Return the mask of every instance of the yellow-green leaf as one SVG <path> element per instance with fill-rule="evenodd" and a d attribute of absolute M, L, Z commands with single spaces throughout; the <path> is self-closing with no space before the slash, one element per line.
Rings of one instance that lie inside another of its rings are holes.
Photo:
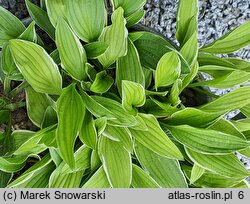
<path fill-rule="evenodd" d="M 110 75 L 109 76 L 105 70 L 101 72 L 97 73 L 95 79 L 93 83 L 90 88 L 90 90 L 96 93 L 105 93 L 110 89 L 114 82 L 113 78 Z"/>
<path fill-rule="evenodd" d="M 86 111 L 82 125 L 79 137 L 80 137 L 81 141 L 88 146 L 93 149 L 96 149 L 97 139 L 97 132 L 95 126 L 94 120 L 92 114 L 88 111 Z"/>
<path fill-rule="evenodd" d="M 120 57 L 122 57 L 126 55 L 127 51 L 127 42 L 128 32 L 125 25 L 126 25 L 126 21 L 124 18 L 124 13 L 123 9 L 120 7 L 116 9 L 112 15 L 112 24 L 104 29 L 99 39 L 99 41 L 107 43 L 109 46 L 106 52 L 98 58 L 102 65 L 106 68 L 107 68 L 111 65 Z"/>
<path fill-rule="evenodd" d="M 131 134 L 127 127 L 118 127 L 106 125 L 105 129 L 102 134 L 112 140 L 121 142 L 124 147 L 128 152 L 132 153 L 133 151 L 133 143 Z"/>
<path fill-rule="evenodd" d="M 138 123 L 135 117 L 131 115 L 123 109 L 121 104 L 118 102 L 114 100 L 107 98 L 99 96 L 93 96 L 91 97 L 87 95 L 84 91 L 81 91 L 81 96 L 82 94 L 83 101 L 87 109 L 95 116 L 99 118 L 100 117 L 105 117 L 108 119 L 108 123 L 117 126 L 134 126 L 138 124 Z"/>
<path fill-rule="evenodd" d="M 98 41 L 96 42 L 89 43 L 85 45 L 84 46 L 85 51 L 86 49 L 87 58 L 90 59 L 95 59 L 99 57 L 100 56 L 105 53 L 109 46 L 107 43 Z"/>
<path fill-rule="evenodd" d="M 12 182 L 6 187 L 10 188 L 45 188 L 47 187 L 49 182 L 49 178 L 55 167 L 49 155 L 50 154 L 46 154 L 41 160 L 36 163 L 26 171 L 20 176 Z"/>
<path fill-rule="evenodd" d="M 53 39 L 55 39 L 55 30 L 52 24 L 51 23 L 46 11 L 45 11 L 41 8 L 38 6 L 34 4 L 29 0 L 25 0 L 26 6 L 30 15 L 35 22 L 36 22 L 38 26 L 42 29 Z"/>
<path fill-rule="evenodd" d="M 26 95 L 26 100 L 27 112 L 30 119 L 36 126 L 41 127 L 45 114 L 46 110 L 48 107 L 48 106 L 52 105 L 52 103 L 49 99 L 47 95 L 40 93 L 37 92 L 30 86 L 25 89 Z"/>
<path fill-rule="evenodd" d="M 25 28 L 21 21 L 11 13 L 7 10 L 0 6 L 0 46 L 2 49 L 3 44 L 11 39 L 17 38 L 20 35 L 24 32 Z"/>
<path fill-rule="evenodd" d="M 73 1 L 67 1 L 67 18 L 71 27 L 72 27 L 74 31 L 78 36 L 80 39 L 86 42 L 91 42 L 96 41 L 101 34 L 106 24 L 107 18 L 107 14 L 103 0 L 77 0 Z"/>
<path fill-rule="evenodd" d="M 56 43 L 59 53 L 61 61 L 62 67 L 74 78 L 80 81 L 86 79 L 85 63 L 87 62 L 87 57 L 84 49 L 80 41 L 77 37 L 73 32 L 67 23 L 62 17 L 58 21 L 56 28 Z"/>
<path fill-rule="evenodd" d="M 95 173 L 82 187 L 83 188 L 111 188 L 111 185 L 110 185 L 105 172 L 103 166 L 101 166 Z"/>
<path fill-rule="evenodd" d="M 43 93 L 54 94 L 60 94 L 62 89 L 62 78 L 60 74 L 57 66 L 52 59 L 46 52 L 42 47 L 31 42 L 20 40 L 10 40 L 10 47 L 15 63 L 22 74 L 27 81 L 32 87 L 35 91 Z"/>
<path fill-rule="evenodd" d="M 172 85 L 179 77 L 181 72 L 181 63 L 177 53 L 173 51 L 171 52 L 169 52 L 164 55 L 163 56 L 158 63 L 157 66 L 155 74 L 155 83 L 156 89 L 160 87 Z"/>
<path fill-rule="evenodd" d="M 75 84 L 73 84 L 64 89 L 60 97 L 57 102 L 58 125 L 57 130 L 56 136 L 57 142 L 61 155 L 63 159 L 70 167 L 70 168 L 74 168 L 75 164 L 74 155 L 74 146 L 76 138 L 80 130 L 84 117 L 85 111 L 85 107 L 81 97 L 78 93 L 75 88 Z"/>
<path fill-rule="evenodd" d="M 35 21 L 31 22 L 29 26 L 27 28 L 18 38 L 24 40 L 30 41 L 36 43 L 38 38 L 36 33 L 35 22 L 33 22 Z"/>
<path fill-rule="evenodd" d="M 192 108 L 185 108 L 172 114 L 171 117 L 170 117 L 166 119 L 166 123 L 172 125 L 185 125 L 183 124 L 189 125 L 195 127 L 206 127 L 210 125 L 214 122 L 215 122 L 223 115 L 224 111 L 220 112 L 215 112 L 203 111 L 198 109 Z"/>
<path fill-rule="evenodd" d="M 157 120 L 153 115 L 147 114 L 139 114 L 139 115 L 143 120 L 146 126 L 147 126 L 147 130 L 143 131 L 144 130 L 135 130 L 130 128 L 131 133 L 134 138 L 143 145 L 148 148 L 152 151 L 156 152 L 155 153 L 165 157 L 182 160 L 183 158 L 182 154 L 172 141 L 171 141 L 165 133 L 161 128 Z"/>
<path fill-rule="evenodd" d="M 191 149 L 198 152 L 216 155 L 217 154 L 225 154 L 233 152 L 238 150 L 243 149 L 249 146 L 249 143 L 245 140 L 233 135 L 224 133 L 219 131 L 209 130 L 200 128 L 196 128 L 186 125 L 181 125 L 179 126 L 168 126 L 168 128 L 173 136 L 181 143 Z"/>
<path fill-rule="evenodd" d="M 215 112 L 222 111 L 228 112 L 242 108 L 247 105 L 250 104 L 250 96 L 249 98 L 250 92 L 250 87 L 242 87 L 222 96 L 215 100 L 200 107 L 200 110 Z"/>
<path fill-rule="evenodd" d="M 169 42 L 160 36 L 150 32 L 135 32 L 130 34 L 129 36 L 131 40 L 132 40 L 138 51 L 138 52 L 142 66 L 148 69 L 150 69 L 155 70 L 159 61 L 164 54 L 174 49 L 173 45 Z"/>
<path fill-rule="evenodd" d="M 201 167 L 205 169 L 222 175 L 227 177 L 234 178 L 242 179 L 246 178 L 250 174 L 248 171 L 238 159 L 234 154 L 222 155 L 211 155 L 203 154 L 193 151 L 190 149 L 186 148 L 186 151 L 191 160 Z"/>
<path fill-rule="evenodd" d="M 136 156 L 143 168 L 157 183 L 160 187 L 165 188 L 187 188 L 187 184 L 184 176 L 180 168 L 180 166 L 177 160 L 173 159 L 169 159 L 165 157 L 163 157 L 157 154 L 144 146 L 138 142 L 136 142 L 135 146 L 135 150 Z"/>
<path fill-rule="evenodd" d="M 197 19 L 198 17 L 199 8 L 198 5 L 198 0 L 180 0 L 178 3 L 177 23 L 176 28 L 177 26 L 176 37 L 176 38 L 182 46 L 185 42 L 185 38 L 187 40 L 189 39 L 186 35 L 191 33 L 191 36 L 197 29 L 197 25 L 196 21 L 192 21 L 192 19 Z M 193 32 L 188 31 L 190 27 L 193 27 L 194 28 Z M 190 22 L 193 22 L 194 25 L 190 25 Z"/>
<path fill-rule="evenodd" d="M 196 63 L 198 52 L 198 46 L 197 31 L 193 33 L 193 34 L 183 46 L 180 51 L 180 52 L 183 57 L 188 63 L 191 67 Z"/>
<path fill-rule="evenodd" d="M 123 148 L 123 146 L 121 142 L 119 142 L 113 141 L 106 137 L 102 136 L 101 135 L 99 142 L 98 150 L 99 152 L 100 158 L 103 164 L 104 169 L 110 184 L 113 188 L 129 188 L 132 180 L 132 165 L 131 156 L 129 152 Z"/>
<path fill-rule="evenodd" d="M 121 7 L 125 10 L 124 11 L 126 17 L 131 15 L 135 13 L 137 11 L 141 9 L 146 4 L 146 0 L 139 0 L 135 1 L 127 0 L 112 0 L 113 2 L 114 8 L 116 9 L 120 7 Z"/>
<path fill-rule="evenodd" d="M 140 61 L 139 55 L 136 48 L 133 43 L 129 38 L 128 41 L 128 48 L 126 56 L 118 58 L 117 62 L 116 73 L 116 82 L 118 90 L 121 95 L 122 91 L 122 80 L 127 80 L 135 82 L 140 84 L 143 86 L 145 86 L 145 79 L 142 67 Z"/>
<path fill-rule="evenodd" d="M 155 182 L 153 178 L 148 175 L 144 170 L 137 166 L 138 165 L 133 164 L 132 167 L 132 186 L 135 188 L 159 188 L 160 186 Z"/>
<path fill-rule="evenodd" d="M 124 80 L 122 82 L 122 107 L 130 113 L 135 115 L 136 113 L 137 115 L 137 109 L 134 108 L 136 107 L 140 107 L 144 105 L 146 101 L 146 96 L 144 87 L 141 84 L 130 81 Z"/>
<path fill-rule="evenodd" d="M 205 171 L 205 169 L 204 169 L 199 166 L 195 164 L 194 165 L 191 172 L 190 183 L 191 184 L 198 180 L 204 173 Z"/>
<path fill-rule="evenodd" d="M 66 4 L 67 0 L 47 0 L 45 1 L 48 15 L 50 20 L 54 27 L 56 27 L 57 23 L 59 18 L 62 17 L 66 20 Z"/>

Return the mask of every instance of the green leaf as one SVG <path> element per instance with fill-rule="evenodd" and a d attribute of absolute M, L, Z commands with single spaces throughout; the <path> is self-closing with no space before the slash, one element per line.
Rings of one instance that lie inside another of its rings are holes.
<path fill-rule="evenodd" d="M 250 118 L 250 103 L 248 103 L 248 104 L 241 108 L 240 110 L 243 114 L 249 118 Z"/>
<path fill-rule="evenodd" d="M 30 15 L 32 18 L 40 28 L 44 30 L 52 39 L 55 39 L 55 30 L 53 26 L 50 21 L 46 11 L 45 11 L 38 6 L 34 4 L 29 0 L 25 0 L 26 6 Z"/>
<path fill-rule="evenodd" d="M 210 126 L 207 128 L 209 129 L 228 134 L 233 135 L 240 138 L 245 140 L 246 139 L 242 133 L 241 133 L 237 127 L 233 125 L 233 123 L 223 118 L 220 119 Z"/>
<path fill-rule="evenodd" d="M 51 157 L 53 161 L 57 168 L 59 166 L 63 160 L 62 159 L 60 155 L 59 154 L 59 149 L 51 148 L 49 148 L 49 152 Z"/>
<path fill-rule="evenodd" d="M 234 110 L 242 108 L 248 104 L 250 104 L 250 100 L 249 96 L 250 92 L 250 87 L 242 87 L 222 96 L 215 100 L 200 107 L 200 110 L 215 112 L 223 111 L 224 109 L 225 113 Z"/>
<path fill-rule="evenodd" d="M 206 127 L 210 125 L 215 122 L 223 115 L 224 111 L 220 112 L 210 112 L 197 109 L 193 108 L 185 108 L 185 109 L 178 111 L 171 115 L 172 116 L 166 119 L 166 123 L 172 125 L 185 125 L 183 124 L 189 125 L 195 127 Z"/>
<path fill-rule="evenodd" d="M 91 42 L 96 41 L 101 34 L 106 24 L 107 19 L 107 15 L 105 7 L 104 2 L 103 0 L 92 0 L 91 2 L 88 0 L 79 0 L 77 1 L 67 1 L 67 18 L 71 27 L 72 27 L 74 31 L 78 36 L 80 39 L 86 42 Z"/>
<path fill-rule="evenodd" d="M 62 67 L 74 78 L 80 81 L 86 79 L 85 63 L 87 62 L 87 57 L 84 49 L 82 46 L 80 41 L 73 32 L 67 23 L 62 17 L 58 21 L 56 28 L 56 43 L 59 53 L 61 61 Z"/>
<path fill-rule="evenodd" d="M 190 87 L 197 86 L 208 86 L 216 88 L 230 88 L 237 85 L 240 85 L 248 81 L 249 81 L 250 75 L 250 73 L 248 73 L 244 71 L 236 70 L 222 76 L 214 79 L 212 80 L 204 81 L 192 84 L 191 85 Z"/>
<path fill-rule="evenodd" d="M 140 10 L 132 14 L 126 18 L 127 24 L 128 29 L 130 27 L 131 27 L 136 24 L 139 23 L 144 16 L 145 15 L 145 11 L 144 10 Z"/>
<path fill-rule="evenodd" d="M 8 155 L 10 155 L 19 148 L 27 141 L 33 137 L 35 133 L 31 131 L 25 130 L 16 130 L 11 133 L 11 145 L 13 146 L 9 148 L 10 152 L 8 152 Z M 27 155 L 26 155 L 24 156 L 29 156 Z"/>
<path fill-rule="evenodd" d="M 105 93 L 110 89 L 114 82 L 113 78 L 110 75 L 109 76 L 105 70 L 104 71 L 97 73 L 94 81 L 90 88 L 90 90 L 96 93 Z"/>
<path fill-rule="evenodd" d="M 57 66 L 51 58 L 45 51 L 42 47 L 30 42 L 21 40 L 10 40 L 10 49 L 16 65 L 24 77 L 32 87 L 35 91 L 43 93 L 54 94 L 61 94 L 62 84 L 62 79 Z"/>
<path fill-rule="evenodd" d="M 85 146 L 81 146 L 74 155 L 74 158 L 76 162 L 75 170 L 71 170 L 69 166 L 63 161 L 61 163 L 55 170 L 51 175 L 49 185 L 50 188 L 79 188 L 83 174 L 86 169 L 90 167 L 90 154 L 91 152 L 89 148 Z"/>
<path fill-rule="evenodd" d="M 213 54 L 203 53 L 199 53 L 198 56 L 197 61 L 198 59 L 199 64 L 202 68 L 202 66 L 210 65 L 210 66 L 212 65 L 226 67 L 236 68 L 234 64 L 227 59 L 229 58 L 221 58 L 217 56 L 211 55 Z"/>
<path fill-rule="evenodd" d="M 137 113 L 137 109 L 134 108 L 136 107 L 140 107 L 144 105 L 146 101 L 146 96 L 144 87 L 141 84 L 130 81 L 124 80 L 122 82 L 122 105 L 125 110 L 134 115 L 138 114 Z"/>
<path fill-rule="evenodd" d="M 78 149 L 74 155 L 75 160 L 76 164 L 74 170 L 72 170 L 66 163 L 64 166 L 61 171 L 66 174 L 75 172 L 79 171 L 83 171 L 90 167 L 91 149 L 84 145 Z"/>
<path fill-rule="evenodd" d="M 164 55 L 163 56 L 158 63 L 157 66 L 155 74 L 155 85 L 156 89 L 160 87 L 172 85 L 179 77 L 181 72 L 181 63 L 179 58 L 177 54 L 173 51 L 171 52 L 169 52 Z"/>
<path fill-rule="evenodd" d="M 78 93 L 75 88 L 75 84 L 73 84 L 64 89 L 60 97 L 57 102 L 58 125 L 57 130 L 56 136 L 57 142 L 61 155 L 63 159 L 71 168 L 75 168 L 74 151 L 74 146 L 76 138 L 79 132 L 84 119 L 85 109 L 82 99 Z"/>
<path fill-rule="evenodd" d="M 55 125 L 41 130 L 35 133 L 34 135 L 24 142 L 23 143 L 21 146 L 19 146 L 17 150 L 13 153 L 14 155 L 26 157 L 30 155 L 37 155 L 42 152 L 46 149 L 47 149 L 47 147 L 43 145 L 38 145 L 39 142 L 45 135 L 50 134 L 51 134 L 51 131 L 54 131 L 55 127 Z"/>
<path fill-rule="evenodd" d="M 63 161 L 53 172 L 50 177 L 49 182 L 49 188 L 79 188 L 80 186 L 81 180 L 83 176 L 84 171 L 78 171 L 71 173 L 65 174 L 62 170 L 65 165 L 65 164 Z"/>
<path fill-rule="evenodd" d="M 250 186 L 248 181 L 246 180 L 244 180 L 239 183 L 231 187 L 234 188 L 242 188 L 240 189 L 244 188 L 248 188 L 248 190 Z"/>
<path fill-rule="evenodd" d="M 250 69 L 250 62 L 246 60 L 235 58 L 227 58 L 227 60 L 228 62 L 233 64 L 235 67 L 236 68 L 241 69 L 247 71 L 249 71 Z"/>
<path fill-rule="evenodd" d="M 195 181 L 194 185 L 198 187 L 209 188 L 230 188 L 235 185 L 239 183 L 242 179 L 236 178 L 231 178 L 223 176 L 219 174 L 214 173 L 206 170 L 199 179 Z M 190 177 L 191 173 L 191 167 L 187 166 L 182 166 L 187 177 Z"/>
<path fill-rule="evenodd" d="M 42 128 L 45 128 L 58 123 L 57 114 L 55 110 L 52 106 L 48 106 L 44 114 L 44 117 L 42 123 Z"/>
<path fill-rule="evenodd" d="M 120 7 L 122 7 L 124 9 L 124 13 L 126 17 L 131 15 L 135 13 L 137 11 L 143 8 L 143 7 L 146 3 L 146 0 L 138 0 L 133 2 L 129 0 L 112 0 L 113 2 L 114 8 L 116 9 Z"/>
<path fill-rule="evenodd" d="M 93 97 L 88 96 L 85 92 L 81 90 L 81 96 L 82 94 L 83 101 L 86 107 L 92 114 L 98 118 L 101 117 L 105 117 L 108 119 L 108 123 L 113 125 L 120 126 L 134 126 L 138 123 L 135 117 L 126 112 L 122 107 L 120 103 L 114 100 L 108 98 L 97 96 L 91 96 Z"/>
<path fill-rule="evenodd" d="M 27 157 L 0 157 L 0 171 L 1 171 L 9 173 L 16 172 L 20 170 L 24 167 L 25 163 L 26 163 Z"/>
<path fill-rule="evenodd" d="M 193 34 L 183 46 L 180 51 L 180 53 L 183 57 L 188 63 L 191 67 L 196 63 L 198 52 L 198 48 L 197 31 L 193 33 Z"/>
<path fill-rule="evenodd" d="M 135 188 L 158 188 L 160 187 L 146 172 L 136 165 L 133 164 L 132 167 L 132 186 Z"/>
<path fill-rule="evenodd" d="M 103 132 L 105 129 L 107 125 L 107 118 L 105 117 L 100 117 L 95 120 L 95 125 L 97 132 L 98 136 L 100 136 Z"/>
<path fill-rule="evenodd" d="M 30 119 L 36 126 L 41 127 L 45 114 L 47 108 L 51 105 L 51 101 L 49 99 L 47 95 L 40 93 L 37 92 L 30 86 L 25 89 L 26 95 L 26 100 L 27 112 Z"/>
<path fill-rule="evenodd" d="M 212 53 L 214 54 L 231 53 L 236 51 L 250 44 L 250 22 L 246 22 L 228 33 L 210 44 L 205 46 L 202 48 L 201 49 L 202 52 Z"/>
<path fill-rule="evenodd" d="M 0 171 L 0 188 L 5 188 L 8 184 L 10 181 L 12 177 L 12 174 L 11 173 L 7 173 L 2 171 Z"/>
<path fill-rule="evenodd" d="M 2 49 L 3 44 L 11 39 L 17 38 L 20 34 L 21 35 L 25 28 L 21 21 L 11 13 L 7 10 L 0 6 L 0 46 Z"/>
<path fill-rule="evenodd" d="M 132 165 L 131 156 L 129 152 L 123 148 L 123 147 L 122 143 L 113 141 L 106 137 L 102 136 L 101 135 L 99 142 L 98 150 L 99 152 L 100 158 L 103 164 L 104 169 L 110 184 L 113 188 L 129 188 L 132 180 Z"/>
<path fill-rule="evenodd" d="M 143 131 L 144 130 L 138 130 L 130 129 L 132 136 L 139 142 L 146 147 L 155 152 L 155 153 L 165 157 L 176 159 L 183 160 L 183 156 L 179 150 L 175 145 L 168 137 L 161 128 L 158 122 L 154 116 L 149 114 L 139 114 L 139 115 L 143 120 L 147 127 L 147 130 Z"/>
<path fill-rule="evenodd" d="M 237 121 L 231 120 L 230 122 L 234 124 L 237 128 L 238 130 L 242 132 L 247 131 L 249 131 L 250 129 L 250 119 L 248 118 L 244 119 L 238 120 Z"/>
<path fill-rule="evenodd" d="M 64 17 L 62 18 L 66 19 L 66 6 L 67 0 L 46 0 L 46 5 L 47 11 L 50 21 L 55 28 L 57 24 L 60 17 Z"/>
<path fill-rule="evenodd" d="M 198 1 L 196 0 L 180 0 L 178 3 L 177 22 L 177 26 L 176 24 L 177 29 L 176 34 L 176 38 L 181 45 L 184 45 L 186 41 L 190 38 L 193 33 L 197 31 L 197 22 L 195 21 L 198 17 L 199 8 L 198 5 Z M 193 29 L 194 30 L 190 31 L 189 30 L 191 26 Z M 189 36 L 186 35 L 189 34 Z M 194 20 L 191 19 L 196 19 Z M 191 24 L 189 23 L 192 22 Z"/>
<path fill-rule="evenodd" d="M 18 38 L 24 40 L 36 43 L 38 39 L 35 28 L 35 23 L 36 22 L 32 21 L 27 28 Z"/>
<path fill-rule="evenodd" d="M 109 188 L 111 187 L 108 180 L 105 172 L 103 166 L 101 166 L 95 173 L 82 187 L 83 188 Z"/>
<path fill-rule="evenodd" d="M 240 154 L 246 157 L 250 158 L 250 147 L 247 148 L 239 151 Z"/>
<path fill-rule="evenodd" d="M 194 79 L 197 76 L 199 67 L 198 61 L 197 64 L 196 62 L 193 66 L 192 65 L 190 69 L 190 73 L 187 74 L 184 78 L 183 80 L 182 78 L 182 88 L 180 90 L 181 93 Z"/>
<path fill-rule="evenodd" d="M 50 53 L 50 56 L 54 61 L 58 66 L 61 62 L 59 54 L 59 52 L 56 48 L 54 51 Z"/>
<path fill-rule="evenodd" d="M 130 33 L 129 37 L 131 38 L 132 40 L 135 35 L 137 36 L 135 40 L 133 42 L 138 51 L 138 52 L 142 66 L 149 69 L 156 70 L 157 65 L 159 61 L 165 53 L 170 52 L 173 47 L 170 43 L 160 36 L 149 32 L 136 32 L 134 33 Z"/>
<path fill-rule="evenodd" d="M 145 86 L 145 82 L 143 70 L 141 65 L 139 56 L 136 48 L 130 39 L 128 39 L 128 48 L 126 56 L 118 58 L 117 62 L 116 73 L 116 82 L 118 90 L 121 95 L 122 91 L 122 80 L 127 80 L 139 83 L 140 84 L 143 86 Z"/>
<path fill-rule="evenodd" d="M 96 169 L 101 165 L 101 161 L 98 154 L 97 150 L 92 150 L 91 157 L 91 162 L 90 160 L 91 166 L 91 170 L 95 170 Z"/>
<path fill-rule="evenodd" d="M 171 159 L 166 158 L 159 155 L 144 146 L 137 142 L 136 142 L 135 146 L 135 150 L 136 156 L 138 159 L 143 168 L 157 183 L 160 187 L 165 188 L 187 188 L 187 184 L 183 174 L 180 168 L 180 166 L 177 160 Z"/>
<path fill-rule="evenodd" d="M 204 173 L 205 171 L 205 169 L 204 169 L 199 166 L 195 164 L 194 165 L 191 172 L 190 183 L 191 184 L 198 180 Z"/>
<path fill-rule="evenodd" d="M 249 173 L 234 154 L 222 155 L 211 155 L 203 154 L 193 151 L 190 149 L 186 148 L 186 151 L 191 160 L 196 164 L 201 167 L 205 169 L 222 175 L 228 177 L 238 179 L 243 179 L 250 175 L 249 174 Z"/>
<path fill-rule="evenodd" d="M 124 12 L 122 8 L 120 7 L 114 11 L 112 15 L 112 24 L 104 29 L 100 37 L 99 36 L 99 41 L 107 43 L 109 46 L 106 52 L 98 58 L 100 62 L 104 67 L 104 68 L 108 68 L 111 65 L 120 57 L 122 57 L 126 55 L 127 51 L 127 42 L 128 32 L 125 25 L 126 25 L 126 21 L 123 16 Z"/>
<path fill-rule="evenodd" d="M 195 128 L 187 125 L 181 125 L 179 126 L 168 126 L 168 128 L 175 139 L 192 150 L 204 153 L 216 155 L 217 154 L 225 154 L 233 152 L 238 150 L 243 149 L 249 146 L 249 143 L 245 140 L 233 135 L 224 133 L 222 132 L 212 130 L 208 130 L 199 128 Z"/>
<path fill-rule="evenodd" d="M 181 94 L 180 90 L 182 86 L 182 82 L 181 79 L 177 79 L 174 83 L 171 89 L 169 97 L 169 100 L 173 107 L 174 105 L 174 107 L 178 106 L 181 102 L 181 101 L 179 97 L 180 92 Z"/>
<path fill-rule="evenodd" d="M 55 167 L 49 155 L 48 154 L 45 156 L 39 161 L 31 167 L 15 180 L 8 185 L 8 188 L 45 188 L 48 186 L 50 174 L 52 173 Z"/>
<path fill-rule="evenodd" d="M 96 149 L 97 139 L 97 132 L 95 126 L 94 120 L 92 114 L 88 111 L 86 111 L 85 114 L 81 129 L 80 134 L 80 136 L 79 136 L 82 142 L 88 146 L 93 149 Z"/>
<path fill-rule="evenodd" d="M 2 71 L 3 71 L 5 75 L 9 76 L 18 74 L 19 73 L 20 73 L 18 69 L 15 64 L 14 60 L 11 53 L 9 43 L 4 43 L 2 49 L 2 57 L 1 61 L 2 67 Z"/>
<path fill-rule="evenodd" d="M 128 128 L 123 127 L 119 127 L 111 126 L 107 125 L 103 133 L 102 134 L 112 140 L 121 142 L 121 143 L 128 152 L 132 153 L 133 151 L 133 143 L 131 134 Z"/>
<path fill-rule="evenodd" d="M 106 52 L 109 46 L 107 43 L 103 42 L 96 41 L 98 42 L 87 43 L 89 44 L 84 45 L 84 49 L 86 50 L 87 58 L 90 59 L 96 59 L 100 56 Z"/>

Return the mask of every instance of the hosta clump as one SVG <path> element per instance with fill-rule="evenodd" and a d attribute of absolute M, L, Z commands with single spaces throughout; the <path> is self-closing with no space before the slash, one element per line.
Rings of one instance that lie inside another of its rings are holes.
<path fill-rule="evenodd" d="M 134 26 L 143 17 L 145 0 L 115 0 L 106 2 L 102 0 L 41 0 L 40 7 L 26 0 L 26 4 L 33 21 L 26 27 L 15 17 L 4 9 L 0 7 L 0 18 L 1 74 L 5 95 L 1 100 L 0 122 L 8 128 L 0 134 L 0 187 L 38 187 L 129 188 L 155 188 L 216 187 L 247 187 L 245 180 L 249 175 L 249 171 L 243 166 L 234 153 L 238 152 L 246 157 L 250 156 L 249 142 L 250 136 L 250 87 L 244 86 L 250 77 L 250 63 L 241 59 L 231 58 L 220 58 L 216 54 L 230 53 L 250 44 L 250 22 L 245 23 L 214 42 L 198 49 L 197 33 L 198 0 L 179 0 L 176 38 L 179 43 L 179 47 L 160 36 L 148 31 L 136 31 Z M 13 130 L 11 112 L 17 108 L 19 104 L 10 104 L 7 99 L 24 90 L 26 94 L 26 107 L 29 118 L 37 128 L 37 131 L 23 130 Z M 222 96 L 217 96 L 210 93 L 208 87 L 229 88 L 240 84 L 242 87 Z M 241 110 L 242 120 L 227 120 L 222 116 L 234 110 Z M 50 44 L 44 43 L 37 33 L 39 27 L 52 39 Z M 201 80 L 201 72 L 211 76 L 211 80 Z M 20 85 L 13 89 L 9 83 L 13 82 Z M 36 159 L 35 165 L 30 163 Z"/>

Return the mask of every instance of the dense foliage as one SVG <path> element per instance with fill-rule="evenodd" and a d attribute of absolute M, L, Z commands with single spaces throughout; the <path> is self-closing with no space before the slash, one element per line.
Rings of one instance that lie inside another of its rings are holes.
<path fill-rule="evenodd" d="M 152 32 L 139 30 L 134 26 L 144 15 L 143 7 L 147 0 L 114 0 L 110 1 L 98 0 L 41 0 L 40 7 L 27 0 L 26 4 L 30 15 L 33 20 L 26 28 L 19 19 L 0 6 L 1 79 L 5 90 L 0 105 L 0 123 L 5 125 L 5 131 L 0 132 L 0 186 L 20 188 L 27 187 L 51 187 L 116 188 L 120 187 L 149 188 L 226 187 L 247 187 L 245 180 L 250 174 L 233 153 L 238 152 L 243 155 L 250 157 L 250 87 L 244 86 L 250 79 L 250 62 L 234 58 L 220 58 L 217 54 L 232 53 L 250 44 L 250 22 L 245 23 L 209 45 L 199 48 L 197 38 L 198 0 L 179 0 L 176 37 L 179 46 Z M 12 130 L 12 111 L 24 105 L 24 102 L 12 103 L 8 99 L 25 90 L 26 96 L 26 107 L 29 118 L 37 128 L 37 131 L 25 130 Z M 213 95 L 207 87 L 230 88 L 239 85 L 234 91 L 222 96 Z M 225 119 L 224 115 L 235 110 L 240 110 L 242 116 L 240 120 Z M 45 43 L 37 33 L 46 32 L 51 40 Z M 211 80 L 202 80 L 201 73 L 209 75 Z M 13 88 L 12 82 L 19 85 Z"/>

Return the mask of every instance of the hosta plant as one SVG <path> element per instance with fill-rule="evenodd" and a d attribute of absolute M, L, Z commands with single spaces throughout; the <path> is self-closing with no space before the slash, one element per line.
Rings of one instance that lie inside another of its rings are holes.
<path fill-rule="evenodd" d="M 1 99 L 0 123 L 5 125 L 0 134 L 0 187 L 18 188 L 33 187 L 70 188 L 74 187 L 91 188 L 175 188 L 198 187 L 247 187 L 246 179 L 250 173 L 236 157 L 235 152 L 250 157 L 250 87 L 244 85 L 250 80 L 250 63 L 241 59 L 231 58 L 221 58 L 218 54 L 232 53 L 250 44 L 250 22 L 245 23 L 212 43 L 200 48 L 197 41 L 198 29 L 198 0 L 180 0 L 177 16 L 177 28 L 176 35 L 178 46 L 153 32 L 139 30 L 136 25 L 144 15 L 143 7 L 147 0 L 115 0 L 111 1 L 97 0 L 41 0 L 40 7 L 26 0 L 26 6 L 33 21 L 25 27 L 22 22 L 2 7 L 0 9 L 1 76 L 4 92 Z M 12 123 L 12 111 L 25 106 L 30 119 L 37 128 L 33 130 L 14 130 Z M 208 88 L 228 88 L 235 87 L 235 90 L 222 96 L 213 95 Z M 238 120 L 226 119 L 225 114 L 235 110 L 240 110 L 242 117 Z M 22 91 L 26 93 L 25 102 L 12 103 L 10 99 Z M 210 75 L 210 80 L 201 79 L 202 74 Z M 47 33 L 47 41 L 40 36 Z"/>

